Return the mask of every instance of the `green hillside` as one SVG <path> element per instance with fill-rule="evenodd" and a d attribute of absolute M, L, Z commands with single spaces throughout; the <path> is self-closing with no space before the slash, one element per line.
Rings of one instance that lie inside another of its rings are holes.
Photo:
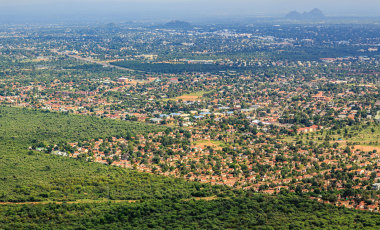
<path fill-rule="evenodd" d="M 100 137 L 109 137 L 117 135 L 123 135 L 128 132 L 142 133 L 148 130 L 160 130 L 160 127 L 132 122 L 107 120 L 84 116 L 68 115 L 57 113 L 47 113 L 24 109 L 10 108 L 0 108 L 0 172 L 0 201 L 43 201 L 47 200 L 56 201 L 68 201 L 82 199 L 100 199 L 135 200 L 157 198 L 188 198 L 194 195 L 199 196 L 207 196 L 225 189 L 221 187 L 212 187 L 208 185 L 188 182 L 180 179 L 156 176 L 117 167 L 110 167 L 96 163 L 91 163 L 63 157 L 46 154 L 28 150 L 28 147 L 38 142 L 55 143 L 61 141 L 65 142 Z"/>

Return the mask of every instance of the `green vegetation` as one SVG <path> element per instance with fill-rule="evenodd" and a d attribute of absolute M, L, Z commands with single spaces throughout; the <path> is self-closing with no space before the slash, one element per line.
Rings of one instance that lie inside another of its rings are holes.
<path fill-rule="evenodd" d="M 2 130 L 0 137 L 2 141 L 11 141 L 16 143 L 31 144 L 36 141 L 44 141 L 56 143 L 61 142 L 84 140 L 95 138 L 102 138 L 117 136 L 124 136 L 129 133 L 139 133 L 159 131 L 163 131 L 164 128 L 157 126 L 135 122 L 115 120 L 103 119 L 91 116 L 84 116 L 60 113 L 54 112 L 15 108 L 5 107 L 0 107 L 0 126 Z"/>
<path fill-rule="evenodd" d="M 27 147 L 37 140 L 50 143 L 55 140 L 72 141 L 87 137 L 92 138 L 97 136 L 117 134 L 126 130 L 133 130 L 140 133 L 147 129 L 158 129 L 154 126 L 149 126 L 136 123 L 106 120 L 89 117 L 5 107 L 0 110 L 1 143 L 0 148 L 0 186 L 1 190 L 0 197 L 1 202 L 37 202 L 21 204 L 0 203 L 0 224 L 4 229 L 41 228 L 83 229 L 94 228 L 119 228 L 128 229 L 163 228 L 178 229 L 182 228 L 197 229 L 244 228 L 276 228 L 280 227 L 296 229 L 335 228 L 351 228 L 370 229 L 380 224 L 380 215 L 324 205 L 305 198 L 290 195 L 272 197 L 255 194 L 249 191 L 233 190 L 220 186 L 215 186 L 166 177 L 162 177 L 115 167 L 108 167 L 100 164 L 28 151 Z M 214 199 L 207 199 L 215 195 L 220 198 Z M 192 199 L 197 197 L 205 197 L 206 199 Z M 51 202 L 63 201 L 63 203 L 51 203 Z M 129 203 L 135 199 L 136 203 Z"/>
<path fill-rule="evenodd" d="M 0 126 L 2 131 L 0 135 L 0 168 L 1 172 L 0 181 L 0 201 L 11 201 L 15 202 L 48 200 L 65 201 L 84 199 L 102 199 L 135 200 L 157 198 L 188 198 L 194 196 L 207 196 L 222 193 L 223 188 L 213 187 L 203 184 L 185 182 L 184 180 L 167 177 L 161 177 L 116 167 L 108 167 L 100 164 L 81 161 L 58 156 L 50 155 L 28 150 L 28 146 L 45 144 L 51 144 L 54 140 L 65 142 L 79 140 L 85 138 L 105 137 L 121 135 L 128 132 L 137 132 L 141 133 L 147 130 L 161 130 L 155 126 L 131 122 L 107 120 L 91 117 L 71 115 L 56 113 L 47 113 L 31 110 L 4 107 L 0 109 Z"/>
<path fill-rule="evenodd" d="M 287 136 L 284 140 L 289 142 L 304 141 L 313 141 L 319 144 L 321 144 L 327 141 L 331 144 L 335 143 L 342 144 L 346 145 L 347 144 L 378 147 L 380 146 L 379 142 L 380 134 L 380 125 L 376 122 L 372 123 L 359 123 L 355 125 L 339 129 L 322 130 L 322 131 L 308 133 L 295 136 L 296 137 Z"/>
<path fill-rule="evenodd" d="M 380 226 L 380 193 L 375 183 L 380 182 L 379 151 L 380 119 L 379 77 L 380 65 L 378 48 L 380 27 L 376 25 L 294 24 L 290 22 L 275 25 L 271 23 L 197 25 L 190 29 L 188 23 L 175 21 L 164 26 L 141 23 L 111 23 L 107 25 L 34 25 L 1 26 L 0 34 L 0 229 L 215 229 L 374 229 Z M 156 126 L 135 121 L 161 124 Z"/>
<path fill-rule="evenodd" d="M 143 63 L 135 61 L 121 61 L 117 62 L 113 62 L 109 64 L 130 69 L 148 72 L 159 73 L 168 73 L 177 74 L 187 72 L 209 72 L 216 73 L 220 71 L 226 71 L 231 70 L 229 71 L 245 70 L 245 68 L 241 68 L 230 66 L 226 66 L 214 64 L 180 64 L 158 63 Z"/>
<path fill-rule="evenodd" d="M 105 203 L 81 204 L 18 205 L 0 206 L 0 223 L 5 229 L 26 228 L 42 228 L 86 229 L 182 229 L 284 229 L 373 229 L 380 225 L 380 216 L 376 214 L 361 212 L 320 204 L 307 199 L 293 196 L 280 196 L 276 198 L 246 193 L 248 194 L 230 199 L 221 199 L 209 201 L 201 200 L 178 201 L 170 200 L 160 200 L 137 203 Z"/>

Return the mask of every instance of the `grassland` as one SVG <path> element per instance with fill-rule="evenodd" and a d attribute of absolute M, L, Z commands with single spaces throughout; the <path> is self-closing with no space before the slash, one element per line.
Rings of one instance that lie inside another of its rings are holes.
<path fill-rule="evenodd" d="M 321 144 L 326 141 L 327 141 L 331 144 L 337 143 L 343 147 L 349 144 L 356 146 L 359 148 L 362 146 L 365 147 L 372 147 L 375 149 L 380 147 L 380 125 L 377 123 L 372 123 L 368 125 L 366 124 L 361 124 L 347 127 L 339 130 L 325 130 L 303 134 L 300 134 L 293 137 L 289 136 L 283 139 L 284 141 L 289 142 L 293 142 L 300 141 L 307 142 L 312 141 Z"/>
<path fill-rule="evenodd" d="M 193 148 L 194 147 L 203 148 L 211 147 L 216 150 L 221 150 L 222 148 L 227 146 L 225 142 L 212 140 L 200 140 L 192 143 Z"/>

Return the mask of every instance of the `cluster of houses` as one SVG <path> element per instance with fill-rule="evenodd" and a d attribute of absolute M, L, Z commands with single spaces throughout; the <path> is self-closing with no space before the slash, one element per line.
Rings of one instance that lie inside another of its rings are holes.
<path fill-rule="evenodd" d="M 374 97 L 378 94 L 376 86 L 369 84 L 361 86 L 361 91 L 351 91 L 349 86 L 354 79 L 339 82 L 322 77 L 296 84 L 291 83 L 297 79 L 275 76 L 272 82 L 261 84 L 258 76 L 237 75 L 233 77 L 221 74 L 207 74 L 199 76 L 190 73 L 184 77 L 181 84 L 172 82 L 173 74 L 166 74 L 158 78 L 152 76 L 136 85 L 130 82 L 138 82 L 130 77 L 122 77 L 115 80 L 107 78 L 81 82 L 88 84 L 89 91 L 81 89 L 73 82 L 61 82 L 55 79 L 52 84 L 36 83 L 25 86 L 15 83 L 6 87 L 11 92 L 6 95 L 0 95 L 0 103 L 9 105 L 38 108 L 48 110 L 98 116 L 113 119 L 121 119 L 132 118 L 141 122 L 148 122 L 165 125 L 169 124 L 188 127 L 196 127 L 199 121 L 210 118 L 217 122 L 228 116 L 239 117 L 242 113 L 249 119 L 253 125 L 298 125 L 297 133 L 305 133 L 314 132 L 321 129 L 320 125 L 313 123 L 312 117 L 318 116 L 323 118 L 328 116 L 333 118 L 332 123 L 336 120 L 353 119 L 378 119 L 379 115 L 373 113 L 380 106 L 368 104 L 363 96 Z M 308 111 L 310 124 L 297 123 L 292 117 L 297 110 L 302 111 Z M 339 91 L 318 90 L 319 85 L 333 84 L 343 88 Z M 189 93 L 189 89 L 198 92 L 206 91 L 210 92 L 205 96 L 180 96 Z M 365 117 L 360 110 L 366 110 Z M 353 100 L 354 97 L 361 100 Z"/>
<path fill-rule="evenodd" d="M 105 164 L 136 169 L 141 171 L 169 176 L 175 176 L 205 183 L 224 185 L 247 189 L 253 189 L 257 191 L 270 194 L 279 193 L 284 189 L 294 193 L 299 186 L 302 192 L 318 194 L 317 190 L 335 190 L 338 194 L 337 205 L 349 205 L 354 208 L 378 211 L 378 202 L 380 194 L 370 199 L 376 207 L 372 209 L 370 205 L 361 206 L 360 199 L 365 199 L 359 195 L 343 196 L 347 183 L 353 183 L 352 189 L 360 191 L 379 190 L 380 186 L 380 153 L 376 151 L 363 152 L 353 146 L 350 154 L 342 147 L 330 148 L 322 148 L 318 155 L 313 154 L 314 146 L 302 145 L 295 149 L 290 148 L 286 142 L 276 141 L 269 141 L 273 136 L 269 134 L 258 133 L 255 137 L 249 138 L 239 145 L 234 145 L 239 138 L 233 134 L 224 138 L 222 134 L 212 137 L 211 133 L 218 130 L 214 126 L 209 129 L 193 130 L 189 137 L 175 129 L 169 133 L 163 132 L 158 132 L 134 136 L 130 139 L 120 138 L 97 139 L 86 142 L 69 144 L 74 151 L 69 152 L 64 149 L 54 150 L 53 154 L 77 158 L 83 156 L 89 160 Z M 351 176 L 351 181 L 347 181 L 340 176 L 343 173 Z M 161 141 L 171 138 L 172 142 L 166 143 Z M 317 195 L 316 199 L 322 200 Z"/>

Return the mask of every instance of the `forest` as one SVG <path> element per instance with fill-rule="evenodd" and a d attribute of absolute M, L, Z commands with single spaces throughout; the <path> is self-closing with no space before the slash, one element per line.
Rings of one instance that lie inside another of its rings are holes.
<path fill-rule="evenodd" d="M 276 198 L 245 193 L 240 196 L 227 199 L 207 200 L 160 200 L 130 203 L 93 203 L 73 204 L 65 203 L 61 204 L 31 205 L 9 205 L 0 207 L 0 222 L 5 229 L 25 228 L 40 229 L 47 228 L 70 229 L 146 229 L 150 228 L 157 229 L 320 229 L 324 228 L 333 229 L 373 229 L 380 224 L 380 219 L 379 215 L 333 207 L 313 202 L 304 198 L 293 196 L 280 196 Z"/>

